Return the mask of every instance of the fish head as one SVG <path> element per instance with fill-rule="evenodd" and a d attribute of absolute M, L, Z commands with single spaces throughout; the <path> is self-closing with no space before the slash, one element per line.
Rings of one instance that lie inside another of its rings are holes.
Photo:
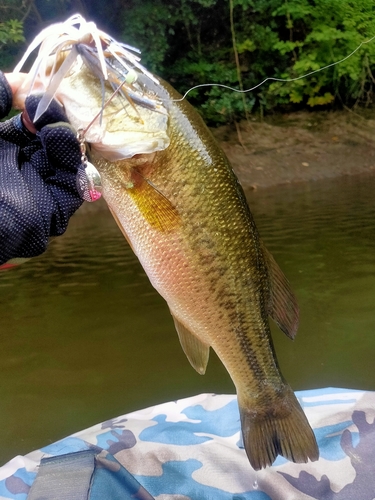
<path fill-rule="evenodd" d="M 124 84 L 120 92 L 113 96 L 114 91 L 106 81 L 103 86 L 100 81 L 92 71 L 83 64 L 79 69 L 73 72 L 62 80 L 56 96 L 63 106 L 69 121 L 76 129 L 83 129 L 85 133 L 85 140 L 90 144 L 92 149 L 105 159 L 112 161 L 130 158 L 138 154 L 149 154 L 166 149 L 169 144 L 168 128 L 169 116 L 163 105 L 151 97 L 147 97 L 154 106 L 146 106 L 135 101 L 145 99 L 145 94 L 134 86 Z"/>
<path fill-rule="evenodd" d="M 50 26 L 37 35 L 14 71 L 19 72 L 30 54 L 39 46 L 39 51 L 24 83 L 14 97 L 14 103 L 19 109 L 23 109 L 25 97 L 29 94 L 43 94 L 35 116 L 35 122 L 42 115 L 53 98 L 61 103 L 72 126 L 78 130 L 83 130 L 85 139 L 100 156 L 111 161 L 130 158 L 137 154 L 148 154 L 165 149 L 169 146 L 168 125 L 169 119 L 168 110 L 157 92 L 149 89 L 158 86 L 158 80 L 139 63 L 140 58 L 133 54 L 137 49 L 115 41 L 112 37 L 98 29 L 94 23 L 85 21 L 81 16 L 76 15 L 66 21 Z"/>

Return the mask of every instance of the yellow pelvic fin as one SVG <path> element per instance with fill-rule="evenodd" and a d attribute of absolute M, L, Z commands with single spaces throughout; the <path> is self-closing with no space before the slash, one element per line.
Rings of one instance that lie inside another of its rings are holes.
<path fill-rule="evenodd" d="M 143 178 L 139 172 L 132 172 L 132 178 L 135 181 L 132 187 L 128 188 L 128 192 L 136 204 L 142 215 L 153 228 L 165 232 L 174 230 L 180 224 L 180 218 L 176 208 L 150 181 L 145 178 Z"/>
<path fill-rule="evenodd" d="M 294 339 L 297 332 L 299 321 L 299 310 L 297 301 L 288 281 L 273 257 L 262 243 L 262 247 L 269 274 L 270 296 L 268 308 L 268 312 L 270 316 L 284 333 L 290 338 Z"/>
<path fill-rule="evenodd" d="M 201 341 L 193 334 L 180 322 L 172 315 L 181 345 L 189 361 L 193 367 L 198 373 L 202 375 L 205 373 L 209 357 L 209 346 Z"/>

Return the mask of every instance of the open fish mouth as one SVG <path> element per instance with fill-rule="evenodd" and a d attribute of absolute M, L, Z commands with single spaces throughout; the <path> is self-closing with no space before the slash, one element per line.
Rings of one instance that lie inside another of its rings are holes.
<path fill-rule="evenodd" d="M 119 42 L 77 14 L 63 22 L 49 26 L 36 36 L 13 71 L 19 72 L 34 50 L 39 47 L 39 51 L 15 100 L 21 108 L 25 97 L 31 93 L 43 94 L 35 114 L 34 123 L 38 120 L 48 107 L 54 97 L 64 106 L 69 122 L 77 129 L 83 129 L 86 140 L 106 158 L 112 160 L 132 157 L 136 154 L 155 152 L 166 148 L 170 144 L 167 132 L 168 120 L 168 112 L 158 93 L 159 80 L 140 64 L 139 50 L 135 48 Z"/>

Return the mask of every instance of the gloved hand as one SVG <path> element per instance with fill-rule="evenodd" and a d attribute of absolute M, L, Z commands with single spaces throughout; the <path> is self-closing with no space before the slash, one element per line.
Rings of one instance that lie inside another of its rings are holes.
<path fill-rule="evenodd" d="M 19 115 L 0 123 L 0 265 L 13 258 L 24 258 L 36 256 L 44 252 L 47 246 L 49 237 L 61 235 L 66 229 L 70 217 L 79 208 L 83 201 L 83 193 L 77 187 L 77 176 L 81 179 L 85 178 L 79 143 L 60 105 L 56 102 L 52 102 L 48 109 L 38 120 L 33 134 L 23 125 L 27 122 L 32 129 L 32 120 L 39 101 L 37 97 L 31 96 L 26 99 L 25 106 L 24 119 Z M 11 89 L 4 76 L 0 71 L 0 118 L 6 116 L 11 109 L 12 99 Z"/>

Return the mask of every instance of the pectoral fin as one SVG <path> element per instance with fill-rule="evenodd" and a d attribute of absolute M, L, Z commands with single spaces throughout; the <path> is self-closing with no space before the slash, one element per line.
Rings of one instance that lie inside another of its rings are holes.
<path fill-rule="evenodd" d="M 287 279 L 272 256 L 263 244 L 263 252 L 268 269 L 270 286 L 270 295 L 268 311 L 270 316 L 284 333 L 293 340 L 297 332 L 299 320 L 299 310 L 296 298 Z"/>
<path fill-rule="evenodd" d="M 198 373 L 202 375 L 205 373 L 209 357 L 209 345 L 202 342 L 193 334 L 180 322 L 172 315 L 182 348 L 186 355 L 189 361 L 193 367 Z"/>
<path fill-rule="evenodd" d="M 129 188 L 128 191 L 143 216 L 152 227 L 161 231 L 170 231 L 174 229 L 179 225 L 180 219 L 177 209 L 161 192 L 146 179 L 140 178 L 140 174 L 133 173 L 132 178 L 136 180 L 133 187 Z"/>

